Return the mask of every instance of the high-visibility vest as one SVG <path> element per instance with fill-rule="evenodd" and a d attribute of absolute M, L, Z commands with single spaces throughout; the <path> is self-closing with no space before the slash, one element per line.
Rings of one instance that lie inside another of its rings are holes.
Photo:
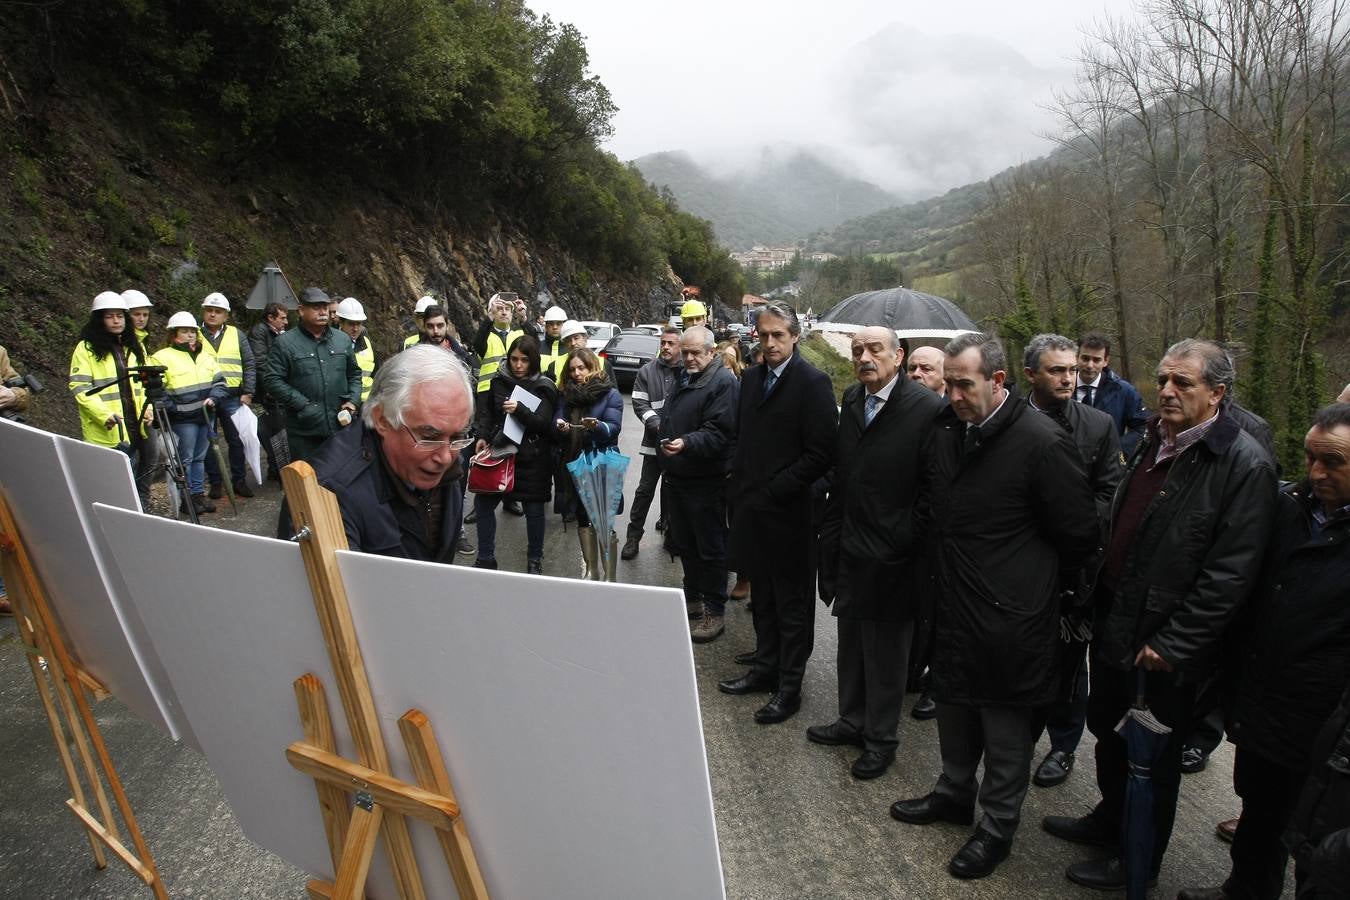
<path fill-rule="evenodd" d="M 367 336 L 364 348 L 355 352 L 355 356 L 362 373 L 362 387 L 360 400 L 363 404 L 369 395 L 373 381 L 373 375 L 376 360 L 373 346 Z"/>
<path fill-rule="evenodd" d="M 237 388 L 243 385 L 244 376 L 240 330 L 234 326 L 226 324 L 218 348 L 214 347 L 208 336 L 205 328 L 200 329 L 202 350 L 211 355 L 219 365 L 220 371 L 224 374 L 227 387 Z"/>
<path fill-rule="evenodd" d="M 421 339 L 421 334 L 420 331 L 412 334 L 406 337 L 403 343 L 403 348 L 406 349 L 419 343 Z"/>
<path fill-rule="evenodd" d="M 564 349 L 562 339 L 558 338 L 551 339 L 545 338 L 540 344 L 540 355 L 541 371 L 546 372 L 553 371 L 559 360 L 566 357 L 568 351 Z"/>
<path fill-rule="evenodd" d="M 492 378 L 498 370 L 502 360 L 506 355 L 508 347 L 518 338 L 523 336 L 523 331 L 518 329 L 508 332 L 504 344 L 501 338 L 495 330 L 489 330 L 485 349 L 479 369 L 477 392 L 489 392 Z"/>
<path fill-rule="evenodd" d="M 73 352 L 69 374 L 69 388 L 74 394 L 79 409 L 83 437 L 86 442 L 105 447 L 114 447 L 120 442 L 132 438 L 130 428 L 137 427 L 136 422 L 129 426 L 124 422 L 122 429 L 104 427 L 109 416 L 123 416 L 122 396 L 127 383 L 115 383 L 118 373 L 115 356 L 112 352 L 101 360 L 96 358 L 86 342 L 80 340 Z M 128 383 L 134 409 L 139 416 L 144 403 L 144 391 L 139 381 L 132 379 Z M 106 386 L 92 394 L 84 393 L 96 384 L 106 382 Z M 142 425 L 140 431 L 145 433 Z"/>
<path fill-rule="evenodd" d="M 140 343 L 143 352 L 147 358 L 151 355 L 148 339 L 149 335 L 149 331 L 136 328 L 134 331 L 136 337 Z"/>
<path fill-rule="evenodd" d="M 188 351 L 171 345 L 158 351 L 151 358 L 154 364 L 166 366 L 165 381 L 166 391 L 174 406 L 174 414 L 188 418 L 202 411 L 204 401 L 208 398 L 212 384 L 223 371 L 216 358 L 203 347 L 194 358 Z"/>

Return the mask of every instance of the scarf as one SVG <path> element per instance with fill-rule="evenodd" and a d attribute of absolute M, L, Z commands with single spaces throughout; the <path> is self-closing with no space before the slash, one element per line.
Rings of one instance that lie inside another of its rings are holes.
<path fill-rule="evenodd" d="M 569 444 L 566 458 L 570 460 L 579 455 L 589 431 L 580 424 L 582 419 L 590 415 L 594 404 L 609 393 L 611 386 L 605 375 L 601 374 L 588 381 L 580 384 L 570 381 L 565 385 L 563 394 L 567 421 L 573 426 L 568 434 Z"/>

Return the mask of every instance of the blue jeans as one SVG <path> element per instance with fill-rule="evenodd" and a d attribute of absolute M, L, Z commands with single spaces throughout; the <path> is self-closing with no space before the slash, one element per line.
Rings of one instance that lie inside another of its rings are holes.
<path fill-rule="evenodd" d="M 496 509 L 503 499 L 503 495 L 491 494 L 475 494 L 474 501 L 478 542 L 478 559 L 495 559 Z M 522 501 L 525 514 L 527 531 L 527 557 L 531 560 L 542 559 L 545 529 L 543 501 Z"/>
<path fill-rule="evenodd" d="M 172 427 L 177 439 L 180 459 L 185 469 L 189 491 L 193 495 L 204 494 L 205 478 L 205 468 L 204 464 L 209 446 L 210 433 L 205 422 L 189 422 L 187 423 L 174 423 Z"/>
<path fill-rule="evenodd" d="M 231 417 L 242 404 L 237 397 L 231 396 L 217 404 L 213 415 L 219 422 L 219 426 L 225 435 L 232 483 L 242 482 L 245 478 L 245 463 L 243 447 L 241 439 Z M 215 453 L 207 455 L 205 462 L 205 471 L 212 485 L 220 484 L 222 479 Z"/>

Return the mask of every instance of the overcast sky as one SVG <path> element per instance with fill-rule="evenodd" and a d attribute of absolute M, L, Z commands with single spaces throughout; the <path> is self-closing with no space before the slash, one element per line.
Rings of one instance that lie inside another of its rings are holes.
<path fill-rule="evenodd" d="M 797 144 L 823 148 L 855 173 L 897 191 L 926 193 L 968 183 L 1049 151 L 1051 145 L 1038 135 L 1053 126 L 1039 106 L 1049 102 L 1053 87 L 1071 82 L 1084 29 L 1102 15 L 1131 16 L 1131 0 L 888 0 L 683 0 L 679 3 L 616 4 L 613 0 L 526 0 L 532 10 L 575 25 L 585 37 L 593 70 L 610 90 L 619 109 L 608 148 L 625 161 L 651 152 L 682 149 L 724 170 L 748 164 L 763 145 Z"/>

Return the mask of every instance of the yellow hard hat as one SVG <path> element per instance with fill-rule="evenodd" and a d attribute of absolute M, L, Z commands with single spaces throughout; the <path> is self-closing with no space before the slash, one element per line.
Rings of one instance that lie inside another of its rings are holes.
<path fill-rule="evenodd" d="M 707 310 L 705 306 L 701 301 L 692 299 L 685 302 L 681 308 L 680 314 L 682 319 L 694 317 L 707 317 Z"/>

